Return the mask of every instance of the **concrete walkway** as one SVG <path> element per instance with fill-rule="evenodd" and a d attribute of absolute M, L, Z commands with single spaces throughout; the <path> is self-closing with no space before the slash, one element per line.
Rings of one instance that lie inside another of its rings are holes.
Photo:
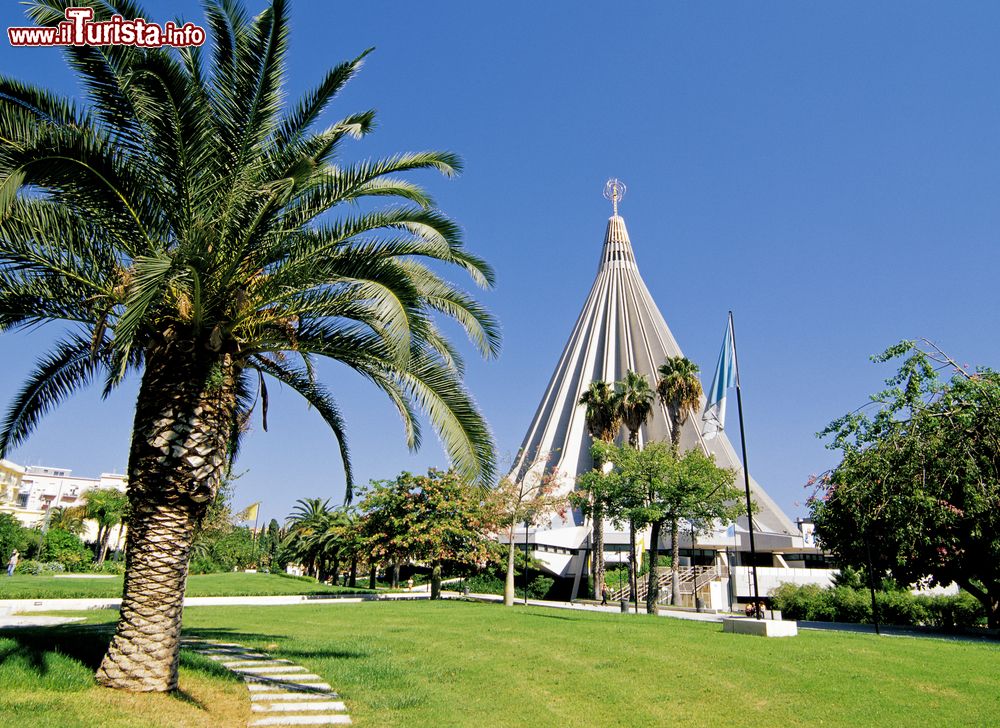
<path fill-rule="evenodd" d="M 352 721 L 346 711 L 346 706 L 323 678 L 285 659 L 275 659 L 264 653 L 253 651 L 239 644 L 204 640 L 182 639 L 183 646 L 207 656 L 243 678 L 250 693 L 252 717 L 247 726 L 336 725 L 350 725 Z"/>
<path fill-rule="evenodd" d="M 76 622 L 85 621 L 85 617 L 65 617 L 30 615 L 0 615 L 0 629 L 8 628 L 29 627 L 39 627 L 54 626 Z"/>
<path fill-rule="evenodd" d="M 413 592 L 366 595 L 339 596 L 335 595 L 298 595 L 250 596 L 187 597 L 184 602 L 184 607 L 197 606 L 279 606 L 309 604 L 341 604 L 388 600 L 427 599 L 429 594 Z M 47 611 L 85 611 L 99 609 L 120 609 L 121 598 L 78 598 L 76 599 L 14 599 L 0 600 L 0 613 L 7 612 L 17 613 Z"/>

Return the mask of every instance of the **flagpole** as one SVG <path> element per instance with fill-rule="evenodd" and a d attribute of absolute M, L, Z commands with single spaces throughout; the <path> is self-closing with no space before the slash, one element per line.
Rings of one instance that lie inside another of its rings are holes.
<path fill-rule="evenodd" d="M 732 311 L 729 311 L 729 320 L 730 332 L 733 343 L 733 352 L 735 364 L 737 399 L 740 427 L 745 489 L 749 534 L 753 588 L 754 610 L 756 618 L 760 619 L 762 616 L 759 605 L 759 593 L 757 563 L 752 512 L 752 506 L 747 455 L 739 369 L 734 323 Z"/>
<path fill-rule="evenodd" d="M 254 559 L 255 567 L 259 572 L 258 551 L 258 540 L 257 527 L 259 515 L 259 509 L 260 503 L 258 503 L 256 508 L 253 532 Z"/>

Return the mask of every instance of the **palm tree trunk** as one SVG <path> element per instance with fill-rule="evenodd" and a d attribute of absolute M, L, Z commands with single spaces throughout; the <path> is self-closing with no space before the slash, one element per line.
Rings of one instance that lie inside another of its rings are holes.
<path fill-rule="evenodd" d="M 646 602 L 647 614 L 656 614 L 659 595 L 658 543 L 663 521 L 656 520 L 651 525 L 649 557 L 650 561 Z"/>
<path fill-rule="evenodd" d="M 504 590 L 504 606 L 513 606 L 515 593 L 515 548 L 514 535 L 516 523 L 512 523 L 509 530 L 509 539 L 507 567 Z"/>
<path fill-rule="evenodd" d="M 109 546 L 111 527 L 109 526 L 104 531 L 97 563 L 98 567 L 102 565 L 106 559 L 106 557 Z"/>
<path fill-rule="evenodd" d="M 233 368 L 227 356 L 210 355 L 196 344 L 193 351 L 182 353 L 161 350 L 147 352 L 146 366 L 137 401 L 129 463 L 128 484 L 129 514 L 123 599 L 117 629 L 97 673 L 98 682 L 107 687 L 146 692 L 175 690 L 177 686 L 182 609 L 191 546 L 196 528 L 216 494 L 223 473 L 236 403 Z"/>
<path fill-rule="evenodd" d="M 98 528 L 96 533 L 94 542 L 96 547 L 95 556 L 97 559 L 96 565 L 100 565 L 101 561 L 99 557 L 100 557 L 101 546 L 103 542 L 104 527 L 102 524 L 98 524 Z"/>
<path fill-rule="evenodd" d="M 333 560 L 331 572 L 332 580 L 332 584 L 336 586 L 339 582 L 340 566 L 340 561 L 338 557 Z"/>
<path fill-rule="evenodd" d="M 431 592 L 430 599 L 435 600 L 440 599 L 442 588 L 442 576 L 440 563 L 435 563 L 432 568 L 431 577 Z"/>
<path fill-rule="evenodd" d="M 681 431 L 681 426 L 679 412 L 677 412 L 671 407 L 671 440 L 675 453 L 679 455 Z"/>
<path fill-rule="evenodd" d="M 357 588 L 357 582 L 358 560 L 356 553 L 352 553 L 350 561 L 349 574 L 349 581 L 348 586 L 351 588 Z"/>
<path fill-rule="evenodd" d="M 671 534 L 671 554 L 672 558 L 671 569 L 672 574 L 671 583 L 671 604 L 675 606 L 679 605 L 680 599 L 679 576 L 679 527 L 678 520 L 675 516 L 670 522 Z"/>
<path fill-rule="evenodd" d="M 374 590 L 377 588 L 377 567 L 373 562 L 369 569 L 369 589 Z"/>
<path fill-rule="evenodd" d="M 630 552 L 629 558 L 630 568 L 630 582 L 631 600 L 636 602 L 636 607 L 638 604 L 638 574 L 635 531 L 634 521 L 630 520 L 629 524 Z"/>
<path fill-rule="evenodd" d="M 593 557 L 594 563 L 594 599 L 598 600 L 602 599 L 605 577 L 604 551 L 605 549 L 603 525 L 603 506 L 599 503 L 595 503 L 593 519 L 594 545 Z"/>

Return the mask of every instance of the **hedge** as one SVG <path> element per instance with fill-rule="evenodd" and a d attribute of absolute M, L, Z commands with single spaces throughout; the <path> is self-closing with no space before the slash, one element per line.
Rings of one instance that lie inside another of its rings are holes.
<path fill-rule="evenodd" d="M 904 590 L 876 591 L 876 602 L 881 623 L 905 626 L 928 626 L 938 628 L 985 626 L 987 617 L 981 603 L 965 591 L 950 595 L 933 595 L 915 594 Z M 813 585 L 798 586 L 793 584 L 783 584 L 771 592 L 773 606 L 782 612 L 783 617 L 804 621 L 873 623 L 870 592 L 846 586 L 823 588 Z"/>

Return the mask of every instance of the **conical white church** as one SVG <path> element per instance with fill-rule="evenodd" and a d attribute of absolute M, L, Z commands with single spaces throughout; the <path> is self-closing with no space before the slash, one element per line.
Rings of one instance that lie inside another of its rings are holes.
<path fill-rule="evenodd" d="M 592 469 L 591 443 L 580 398 L 593 380 L 616 382 L 629 370 L 644 374 L 655 388 L 658 367 L 669 357 L 684 355 L 642 278 L 624 220 L 617 212 L 617 201 L 625 186 L 612 179 L 607 196 L 614 198 L 614 213 L 608 220 L 595 280 L 525 436 L 511 475 L 516 480 L 537 478 L 544 471 L 554 476 L 561 493 L 573 491 L 577 476 Z M 751 491 L 757 510 L 753 517 L 758 560 L 764 571 L 788 569 L 795 572 L 825 565 L 822 554 L 812 546 L 811 533 L 801 531 L 752 477 Z M 573 580 L 573 596 L 578 595 L 590 553 L 591 524 L 576 511 L 543 527 L 520 533 L 518 543 L 526 545 L 554 575 Z M 718 572 L 721 591 L 731 590 L 723 598 L 750 597 L 744 573 L 730 566 L 749 563 L 747 521 L 743 516 L 734 529 L 722 524 L 718 532 L 698 537 L 693 549 L 690 536 L 681 537 L 682 562 Z M 742 464 L 725 432 L 708 441 L 701 436 L 701 417 L 690 416 L 682 428 L 681 449 L 699 448 L 714 455 L 718 465 L 736 470 L 741 490 L 743 483 Z M 653 412 L 640 434 L 640 442 L 671 440 L 671 426 L 666 408 L 656 399 Z M 607 523 L 605 560 L 611 565 L 623 559 L 628 536 Z M 806 583 L 826 583 L 829 576 L 824 567 L 801 576 Z M 663 553 L 670 553 L 669 533 L 658 544 Z M 768 593 L 762 581 L 761 594 Z M 788 572 L 783 577 L 799 576 Z"/>

